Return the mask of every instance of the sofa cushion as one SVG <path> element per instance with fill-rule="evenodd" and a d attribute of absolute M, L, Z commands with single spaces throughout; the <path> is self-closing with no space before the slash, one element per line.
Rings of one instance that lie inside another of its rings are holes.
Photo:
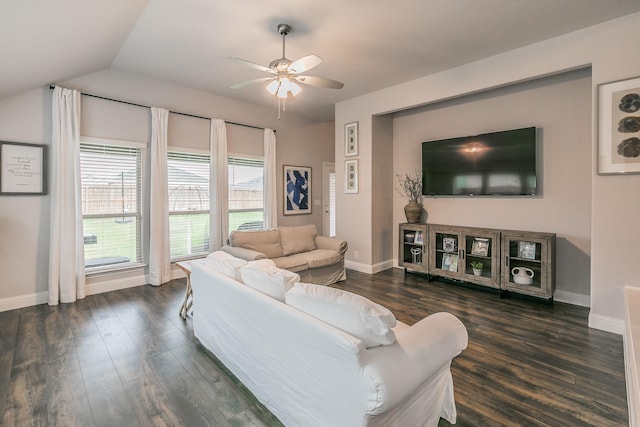
<path fill-rule="evenodd" d="M 235 257 L 223 251 L 216 251 L 211 253 L 205 258 L 201 262 L 205 265 L 222 274 L 233 279 L 241 280 L 239 272 L 241 268 L 245 267 L 247 265 L 247 261 Z"/>
<path fill-rule="evenodd" d="M 301 254 L 294 255 L 286 256 L 283 257 L 272 259 L 277 267 L 295 272 L 303 271 L 309 268 L 307 259 Z"/>
<path fill-rule="evenodd" d="M 255 261 L 240 270 L 240 274 L 244 283 L 248 286 L 276 299 L 284 302 L 284 295 L 288 290 L 292 288 L 294 284 L 300 282 L 300 276 L 296 273 L 286 270 L 278 268 L 272 264 L 271 265 Z"/>
<path fill-rule="evenodd" d="M 275 258 L 283 256 L 280 240 L 280 234 L 278 230 L 259 230 L 243 231 L 235 230 L 230 233 L 229 242 L 231 246 L 236 246 L 250 249 L 254 251 L 261 252 L 268 258 Z"/>
<path fill-rule="evenodd" d="M 395 316 L 388 309 L 361 296 L 350 292 L 325 286 L 303 283 L 296 283 L 285 295 L 285 300 L 287 304 L 342 330 L 361 340 L 367 348 L 391 344 L 396 340 L 393 328 L 396 324 Z"/>
<path fill-rule="evenodd" d="M 341 262 L 342 258 L 339 253 L 333 250 L 325 249 L 316 249 L 311 251 L 299 254 L 299 256 L 303 257 L 307 262 L 309 268 L 318 268 L 335 264 Z"/>
<path fill-rule="evenodd" d="M 280 235 L 280 241 L 282 248 L 282 256 L 286 256 L 310 251 L 316 249 L 315 243 L 315 239 L 317 232 L 315 225 L 311 224 L 312 225 L 286 227 L 288 226 L 282 226 L 278 228 Z"/>

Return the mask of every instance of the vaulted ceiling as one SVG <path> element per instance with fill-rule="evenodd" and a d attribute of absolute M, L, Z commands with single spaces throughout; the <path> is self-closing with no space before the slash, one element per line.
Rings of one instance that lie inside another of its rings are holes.
<path fill-rule="evenodd" d="M 59 82 L 109 68 L 136 73 L 251 103 L 271 106 L 277 101 L 260 85 L 231 89 L 236 82 L 268 76 L 263 72 L 229 61 L 227 57 L 234 56 L 264 65 L 281 56 L 282 40 L 276 29 L 278 23 L 289 23 L 293 30 L 287 38 L 287 58 L 294 60 L 313 53 L 325 60 L 308 74 L 345 82 L 342 90 L 304 86 L 301 94 L 287 104 L 288 111 L 319 121 L 331 120 L 337 102 L 619 17 L 640 11 L 640 1 L 636 0 L 374 0 L 276 0 L 272 1 L 256 0 L 2 0 L 0 20 L 0 100 L 51 83 Z"/>

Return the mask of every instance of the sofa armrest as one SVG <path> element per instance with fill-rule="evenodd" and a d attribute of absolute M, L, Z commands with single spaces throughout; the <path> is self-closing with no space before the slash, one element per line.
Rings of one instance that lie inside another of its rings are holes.
<path fill-rule="evenodd" d="M 264 253 L 249 249 L 241 247 L 235 247 L 226 245 L 222 246 L 221 250 L 225 252 L 238 258 L 250 261 L 254 260 L 267 259 L 267 257 Z"/>
<path fill-rule="evenodd" d="M 337 251 L 343 258 L 348 248 L 347 241 L 338 239 L 325 236 L 317 235 L 315 238 L 315 245 L 317 249 L 329 249 Z"/>
<path fill-rule="evenodd" d="M 452 359 L 461 353 L 468 346 L 468 333 L 461 321 L 450 313 L 441 312 L 428 316 L 412 326 L 398 332 L 395 343 L 391 345 L 372 348 L 365 351 L 364 360 L 364 372 L 369 378 L 376 392 L 377 397 L 375 407 L 368 408 L 367 415 L 375 415 L 383 413 L 401 402 L 413 393 L 422 384 L 443 367 L 449 365 Z"/>

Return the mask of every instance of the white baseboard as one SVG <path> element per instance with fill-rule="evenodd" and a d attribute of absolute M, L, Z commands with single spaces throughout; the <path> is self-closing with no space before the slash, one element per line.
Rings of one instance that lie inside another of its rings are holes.
<path fill-rule="evenodd" d="M 140 275 L 110 280 L 102 281 L 96 283 L 88 284 L 86 287 L 86 295 L 93 295 L 118 290 L 144 285 L 147 283 L 144 274 Z"/>
<path fill-rule="evenodd" d="M 589 314 L 588 326 L 592 328 L 601 330 L 621 335 L 624 333 L 625 327 L 625 322 L 620 319 L 607 317 L 593 314 Z"/>
<path fill-rule="evenodd" d="M 585 307 L 590 307 L 590 296 L 588 295 L 578 294 L 570 292 L 559 290 L 554 291 L 554 300 L 556 301 L 570 304 Z"/>
<path fill-rule="evenodd" d="M 48 302 L 48 292 L 40 292 L 37 293 L 8 298 L 0 299 L 0 312 L 8 311 L 37 305 L 43 304 Z"/>
<path fill-rule="evenodd" d="M 372 266 L 368 264 L 358 263 L 353 261 L 345 260 L 345 267 L 348 269 L 354 270 L 360 272 L 369 274 L 373 274 L 373 268 Z"/>

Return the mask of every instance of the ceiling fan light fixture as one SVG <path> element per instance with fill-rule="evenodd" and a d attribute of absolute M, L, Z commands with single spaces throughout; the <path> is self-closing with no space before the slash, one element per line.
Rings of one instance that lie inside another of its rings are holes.
<path fill-rule="evenodd" d="M 267 84 L 266 90 L 272 95 L 276 95 L 278 91 L 280 84 L 281 83 L 277 80 L 273 80 L 268 86 Z"/>
<path fill-rule="evenodd" d="M 295 96 L 298 95 L 302 90 L 302 88 L 296 83 L 292 81 L 290 85 L 290 91 L 294 97 Z"/>

